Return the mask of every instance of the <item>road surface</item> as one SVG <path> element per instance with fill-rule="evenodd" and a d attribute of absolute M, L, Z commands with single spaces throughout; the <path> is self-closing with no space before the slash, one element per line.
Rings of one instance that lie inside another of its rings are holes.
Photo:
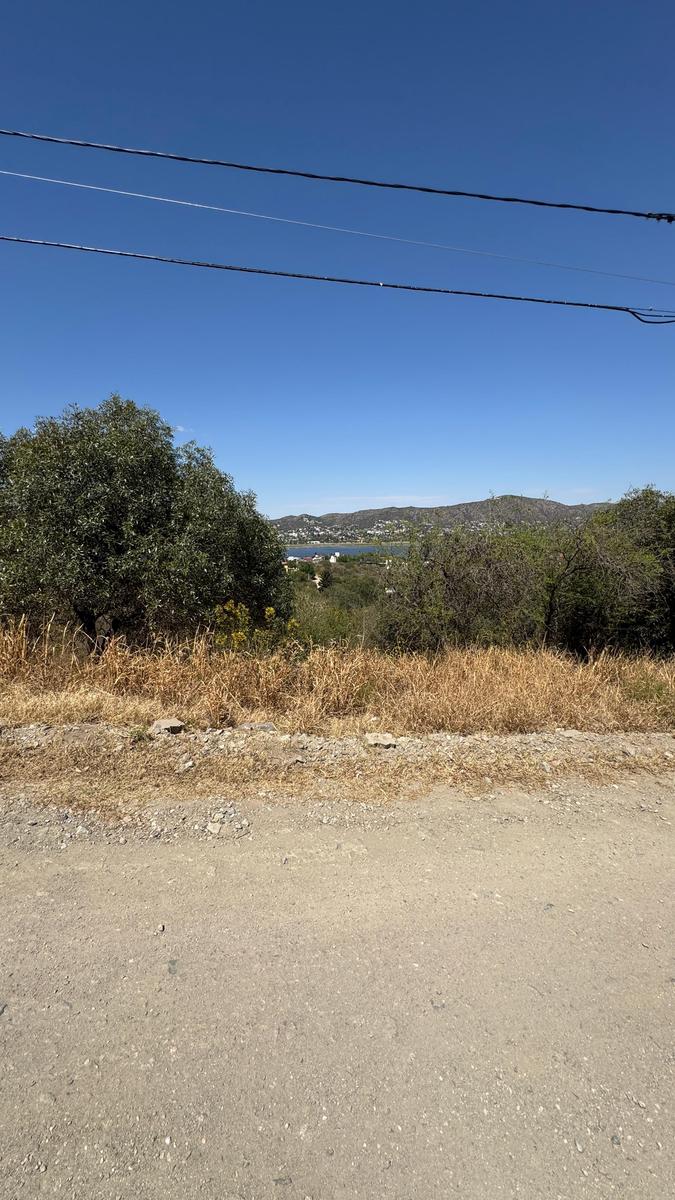
<path fill-rule="evenodd" d="M 673 786 L 672 778 L 597 788 L 579 784 L 529 797 L 510 790 L 483 801 L 441 791 L 424 802 L 374 809 L 250 808 L 247 836 L 181 835 L 105 835 L 87 826 L 65 843 L 55 813 L 10 803 L 1 828 L 2 915 L 0 1197 L 53 1196 L 103 1200 L 349 1200 L 359 1197 L 411 1200 L 610 1197 L 663 1200 L 675 1192 L 671 1133 L 673 1086 Z"/>

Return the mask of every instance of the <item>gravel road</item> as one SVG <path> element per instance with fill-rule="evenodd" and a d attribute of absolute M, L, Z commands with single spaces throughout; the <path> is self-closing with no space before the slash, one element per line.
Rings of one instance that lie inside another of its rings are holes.
<path fill-rule="evenodd" d="M 675 1192 L 671 1133 L 673 1088 L 672 1017 L 675 969 L 669 957 L 674 923 L 673 831 L 675 783 L 640 774 L 601 788 L 574 782 L 531 795 L 504 789 L 481 801 L 441 787 L 425 800 L 381 806 L 246 805 L 242 819 L 211 836 L 189 819 L 122 833 L 86 822 L 5 794 L 0 829 L 2 900 L 0 1195 L 149 1200 L 345 1200 L 358 1197 L 410 1200 L 613 1197 L 661 1200 Z"/>

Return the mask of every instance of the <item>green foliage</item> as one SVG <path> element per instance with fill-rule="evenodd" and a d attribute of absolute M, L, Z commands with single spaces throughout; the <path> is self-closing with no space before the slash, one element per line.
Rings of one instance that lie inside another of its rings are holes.
<path fill-rule="evenodd" d="M 378 582 L 373 576 L 357 569 L 352 569 L 339 575 L 334 579 L 332 597 L 333 603 L 346 610 L 353 610 L 368 607 L 377 601 L 384 585 L 382 579 Z M 385 574 L 380 570 L 380 575 Z"/>
<path fill-rule="evenodd" d="M 250 640 L 251 632 L 251 620 L 250 613 L 246 605 L 230 600 L 223 605 L 217 605 L 214 612 L 215 636 L 216 645 L 223 650 L 236 650 L 247 648 Z"/>
<path fill-rule="evenodd" d="M 675 647 L 675 495 L 648 487 L 630 493 L 604 517 L 600 524 L 619 535 L 639 549 L 649 564 L 651 578 L 648 602 L 636 606 L 627 625 L 626 635 L 632 645 L 649 646 L 660 652 L 672 651 Z"/>
<path fill-rule="evenodd" d="M 585 653 L 607 647 L 635 648 L 643 642 L 638 633 L 640 614 L 652 610 L 658 582 L 658 567 L 653 555 L 618 525 L 595 517 L 587 526 L 573 533 L 561 532 L 545 546 L 545 573 L 546 604 L 544 617 L 543 640 L 578 653 Z"/>
<path fill-rule="evenodd" d="M 376 615 L 373 607 L 348 610 L 333 602 L 334 588 L 325 594 L 311 586 L 297 591 L 294 606 L 295 627 L 293 636 L 296 641 L 306 646 L 340 643 L 356 645 L 372 644 Z"/>
<path fill-rule="evenodd" d="M 0 435 L 0 615 L 77 621 L 93 639 L 117 631 L 138 642 L 152 635 L 191 634 L 200 626 L 215 626 L 216 643 L 225 651 L 268 652 L 289 641 L 307 646 L 337 642 L 431 652 L 447 645 L 547 644 L 587 655 L 605 648 L 650 649 L 661 655 L 675 651 L 675 496 L 649 488 L 629 494 L 617 505 L 594 512 L 582 526 L 494 525 L 412 534 L 408 558 L 394 558 L 388 571 L 380 554 L 322 566 L 317 590 L 314 563 L 298 563 L 285 575 L 280 537 L 256 510 L 254 496 L 236 492 L 231 479 L 217 468 L 209 451 L 192 444 L 176 448 L 170 427 L 156 413 L 113 395 L 96 409 L 68 408 L 61 418 L 44 418 L 8 438 Z"/>
<path fill-rule="evenodd" d="M 581 528 L 521 529 L 437 532 L 412 537 L 408 560 L 397 560 L 390 575 L 394 594 L 385 598 L 380 617 L 378 639 L 383 646 L 431 652 L 445 645 L 545 643 L 586 655 L 604 648 L 645 649 L 667 652 L 675 650 L 675 498 L 647 489 L 630 495 L 613 509 L 596 513 Z"/>
<path fill-rule="evenodd" d="M 382 560 L 372 556 L 366 561 L 360 557 L 349 556 L 334 564 L 322 566 L 318 572 L 321 585 L 317 590 L 315 582 L 316 565 L 300 563 L 291 568 L 290 574 L 294 595 L 294 612 L 297 624 L 293 640 L 305 646 L 341 643 L 364 646 L 373 644 L 377 613 L 377 601 L 384 587 L 385 572 Z"/>
<path fill-rule="evenodd" d="M 525 641 L 535 635 L 537 594 L 540 569 L 528 549 L 518 538 L 481 531 L 456 530 L 448 534 L 438 531 L 412 536 L 408 558 L 397 561 L 390 572 L 393 594 L 385 597 L 379 627 L 379 640 L 384 646 L 404 650 L 434 651 L 445 645 L 486 644 L 505 644 Z"/>
<path fill-rule="evenodd" d="M 121 632 L 136 640 L 155 633 L 184 633 L 210 621 L 215 605 L 228 596 L 247 606 L 254 624 L 263 620 L 265 607 L 272 604 L 282 617 L 289 612 L 289 591 L 282 567 L 282 548 L 277 535 L 256 511 L 253 495 L 237 493 L 230 478 L 215 466 L 211 453 L 192 444 L 175 448 L 171 428 L 154 412 L 113 395 L 96 409 L 68 408 L 61 418 L 39 418 L 33 430 L 22 429 L 0 443 L 0 611 L 42 619 L 56 613 L 62 620 L 76 619 L 92 638 L 102 631 Z"/>
<path fill-rule="evenodd" d="M 245 604 L 229 600 L 223 605 L 215 606 L 215 644 L 224 651 L 245 651 L 257 653 L 269 653 L 288 641 L 295 638 L 298 626 L 295 618 L 286 619 L 278 614 L 272 605 L 265 608 L 262 624 L 254 625 L 251 612 Z"/>

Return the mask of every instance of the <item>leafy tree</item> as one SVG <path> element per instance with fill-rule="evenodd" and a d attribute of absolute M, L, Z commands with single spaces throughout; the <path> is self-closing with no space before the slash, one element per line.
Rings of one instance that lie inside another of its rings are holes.
<path fill-rule="evenodd" d="M 633 611 L 627 633 L 635 644 L 648 645 L 661 652 L 675 651 L 675 495 L 649 487 L 631 491 L 598 522 L 631 541 L 650 561 L 652 572 L 651 587 L 643 603 Z"/>
<path fill-rule="evenodd" d="M 653 609 L 658 586 L 658 564 L 653 554 L 617 522 L 596 518 L 577 531 L 561 529 L 544 538 L 546 604 L 544 617 L 543 640 L 578 653 L 609 647 L 631 648 L 648 643 L 638 632 L 642 614 Z"/>
<path fill-rule="evenodd" d="M 489 531 L 460 530 L 447 533 L 436 531 L 413 535 L 407 559 L 398 559 L 390 573 L 393 594 L 386 596 L 382 608 L 379 637 L 385 646 L 408 650 L 433 651 L 447 644 L 501 644 L 526 641 L 536 634 L 538 623 L 535 610 L 540 603 L 541 591 L 540 569 L 520 537 L 502 535 Z"/>
<path fill-rule="evenodd" d="M 408 560 L 397 562 L 390 575 L 394 593 L 382 605 L 379 636 L 384 645 L 428 651 L 449 644 L 499 644 L 544 643 L 582 654 L 605 648 L 672 650 L 675 646 L 675 499 L 649 490 L 631 495 L 614 508 L 595 517 L 578 529 L 520 529 L 438 532 L 413 538 Z"/>
<path fill-rule="evenodd" d="M 282 617 L 289 608 L 280 541 L 271 526 L 257 513 L 253 495 L 237 493 L 230 478 L 215 466 L 211 453 L 194 445 L 175 447 L 170 426 L 155 412 L 114 395 L 94 409 L 68 408 L 60 418 L 39 418 L 33 430 L 23 429 L 0 443 L 0 611 L 42 619 L 55 613 L 64 619 L 76 619 L 92 638 L 104 628 L 140 639 L 152 633 L 182 633 L 210 620 L 215 605 L 228 599 L 246 604 L 254 620 L 263 620 L 265 607 L 272 604 Z"/>

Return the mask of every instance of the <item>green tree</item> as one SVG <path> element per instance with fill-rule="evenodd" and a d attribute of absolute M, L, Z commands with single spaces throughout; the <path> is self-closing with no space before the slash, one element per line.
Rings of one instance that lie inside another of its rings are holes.
<path fill-rule="evenodd" d="M 289 609 L 288 591 L 282 566 L 283 546 L 271 526 L 257 513 L 253 495 L 237 493 L 230 478 L 216 467 L 210 452 L 193 445 L 175 447 L 170 426 L 155 412 L 114 395 L 93 410 L 70 406 L 60 418 L 39 418 L 33 430 L 23 429 L 0 443 L 0 611 L 42 620 L 55 612 L 60 618 L 77 620 L 92 638 L 103 628 L 139 639 L 153 633 L 184 633 L 210 621 L 215 604 L 231 599 L 246 604 L 254 620 L 262 620 L 268 604 L 283 616 Z"/>
<path fill-rule="evenodd" d="M 650 486 L 629 492 L 610 514 L 619 528 L 630 532 L 634 542 L 653 557 L 658 569 L 658 584 L 653 601 L 633 622 L 633 629 L 640 639 L 660 651 L 672 652 L 675 648 L 675 494 L 662 492 Z"/>
<path fill-rule="evenodd" d="M 409 559 L 397 562 L 390 574 L 394 594 L 385 596 L 381 609 L 380 638 L 384 645 L 428 651 L 450 644 L 550 644 L 582 655 L 604 648 L 673 650 L 675 628 L 675 499 L 649 490 L 635 494 L 578 528 L 523 529 L 435 532 L 412 538 Z"/>
<path fill-rule="evenodd" d="M 543 537 L 546 599 L 543 634 L 543 641 L 580 653 L 609 647 L 634 648 L 651 644 L 650 639 L 640 634 L 639 628 L 646 613 L 653 612 L 658 588 L 659 570 L 656 558 L 631 532 L 613 519 L 605 520 L 604 514 L 577 530 L 560 529 Z"/>
<path fill-rule="evenodd" d="M 383 598 L 378 636 L 384 646 L 408 650 L 433 651 L 447 644 L 503 644 L 524 642 L 535 637 L 539 629 L 542 592 L 541 565 L 525 540 L 516 533 L 509 535 L 486 530 L 459 530 L 447 534 L 437 530 L 412 536 L 407 559 L 397 559 L 389 573 L 392 592 Z"/>

